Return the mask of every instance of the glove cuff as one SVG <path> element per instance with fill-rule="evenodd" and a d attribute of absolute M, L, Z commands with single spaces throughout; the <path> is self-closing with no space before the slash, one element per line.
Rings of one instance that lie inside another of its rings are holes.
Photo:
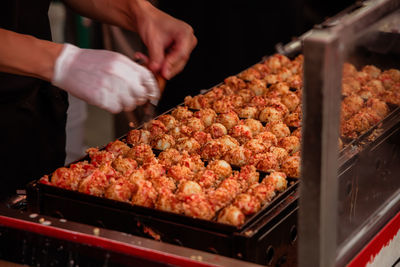
<path fill-rule="evenodd" d="M 80 50 L 81 49 L 71 44 L 67 43 L 63 45 L 63 48 L 60 54 L 56 60 L 54 68 L 54 72 L 52 80 L 52 84 L 61 88 L 63 88 L 64 75 L 68 72 L 67 71 L 74 60 L 75 56 L 79 53 Z"/>

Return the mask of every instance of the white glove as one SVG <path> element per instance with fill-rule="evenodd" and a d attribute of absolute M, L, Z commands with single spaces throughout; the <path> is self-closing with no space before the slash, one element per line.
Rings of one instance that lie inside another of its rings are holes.
<path fill-rule="evenodd" d="M 157 101 L 160 96 L 160 92 L 156 81 L 152 73 L 144 67 L 134 62 L 124 55 L 114 52 L 103 50 L 82 49 L 70 44 L 65 44 L 62 51 L 56 61 L 53 75 L 52 84 L 93 105 L 97 106 L 113 113 L 121 112 L 122 110 L 129 111 L 134 109 L 136 105 L 140 105 L 144 103 L 148 100 Z"/>

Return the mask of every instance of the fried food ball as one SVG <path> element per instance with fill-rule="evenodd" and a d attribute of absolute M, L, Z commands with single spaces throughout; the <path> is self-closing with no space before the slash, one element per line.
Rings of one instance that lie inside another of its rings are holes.
<path fill-rule="evenodd" d="M 261 110 L 260 114 L 259 115 L 259 120 L 263 122 L 267 122 L 267 123 L 275 121 L 279 121 L 283 120 L 283 114 L 276 109 L 276 108 L 269 106 Z"/>
<path fill-rule="evenodd" d="M 268 131 L 265 131 L 255 136 L 255 139 L 263 140 L 262 141 L 266 147 L 267 148 L 269 148 L 271 146 L 276 146 L 278 141 L 277 137 L 273 133 Z"/>
<path fill-rule="evenodd" d="M 250 186 L 250 187 L 247 192 L 249 194 L 257 198 L 258 200 L 262 206 L 271 201 L 275 196 L 276 195 L 274 186 L 270 183 L 266 184 L 260 183 L 255 183 Z"/>
<path fill-rule="evenodd" d="M 252 139 L 248 141 L 243 146 L 248 149 L 253 153 L 257 154 L 259 153 L 263 153 L 267 151 L 267 147 L 266 147 L 261 139 Z"/>
<path fill-rule="evenodd" d="M 176 139 L 182 138 L 185 137 L 190 137 L 192 134 L 193 133 L 192 129 L 185 125 L 180 125 L 171 129 L 168 133 Z"/>
<path fill-rule="evenodd" d="M 221 223 L 232 225 L 238 227 L 242 225 L 245 221 L 245 216 L 239 208 L 235 206 L 231 205 L 223 209 L 220 213 L 217 220 L 220 224 Z"/>
<path fill-rule="evenodd" d="M 200 145 L 202 148 L 208 141 L 212 140 L 212 138 L 211 134 L 202 131 L 192 132 L 192 136 Z"/>
<path fill-rule="evenodd" d="M 343 64 L 342 73 L 343 77 L 353 77 L 357 74 L 357 70 L 355 66 L 353 64 L 346 62 Z"/>
<path fill-rule="evenodd" d="M 238 208 L 239 208 L 244 215 L 250 215 L 254 214 L 259 211 L 261 207 L 260 203 L 256 197 L 246 193 L 243 193 L 238 195 L 235 199 L 232 205 Z"/>
<path fill-rule="evenodd" d="M 217 118 L 216 122 L 223 124 L 227 130 L 229 130 L 234 126 L 238 124 L 240 120 L 238 116 L 234 111 L 229 111 L 231 112 L 223 113 L 218 115 Z"/>
<path fill-rule="evenodd" d="M 207 196 L 206 194 L 207 199 L 211 206 L 214 211 L 218 211 L 219 210 L 228 204 L 234 199 L 235 195 L 229 190 L 225 188 L 220 188 L 218 187 L 217 189 L 213 190 L 212 189 L 207 191 Z"/>
<path fill-rule="evenodd" d="M 362 68 L 362 72 L 366 73 L 370 78 L 371 79 L 377 79 L 381 73 L 381 70 L 375 66 L 371 65 L 367 65 Z"/>
<path fill-rule="evenodd" d="M 272 133 L 278 138 L 280 138 L 285 137 L 290 135 L 290 130 L 288 126 L 281 121 L 275 121 L 268 123 L 265 128 L 266 130 Z"/>
<path fill-rule="evenodd" d="M 131 201 L 132 193 L 134 189 L 134 186 L 127 179 L 121 178 L 115 181 L 107 188 L 105 192 L 105 196 L 106 198 L 115 200 L 123 202 L 129 202 Z"/>
<path fill-rule="evenodd" d="M 300 148 L 301 144 L 299 139 L 295 136 L 288 136 L 280 139 L 278 143 L 278 146 L 283 148 L 290 154 L 291 154 L 295 153 L 300 150 Z"/>
<path fill-rule="evenodd" d="M 138 144 L 130 149 L 126 154 L 125 157 L 130 158 L 136 160 L 139 165 L 143 164 L 143 162 L 150 158 L 154 158 L 155 156 L 150 146 L 146 144 Z"/>
<path fill-rule="evenodd" d="M 173 192 L 176 190 L 176 186 L 175 181 L 171 178 L 164 175 L 160 175 L 162 176 L 155 177 L 150 180 L 154 188 L 158 193 L 162 193 L 164 189 L 167 189 Z"/>
<path fill-rule="evenodd" d="M 134 145 L 143 144 L 150 144 L 151 135 L 149 131 L 148 130 L 140 129 L 138 130 L 132 130 L 128 132 L 126 139 L 127 139 L 127 143 Z"/>
<path fill-rule="evenodd" d="M 166 188 L 164 188 L 159 191 L 155 206 L 156 209 L 168 212 L 177 213 L 177 214 L 182 213 L 183 213 L 183 209 L 181 201 L 180 202 L 174 193 L 170 190 Z"/>
<path fill-rule="evenodd" d="M 243 166 L 238 174 L 233 177 L 239 182 L 241 191 L 243 191 L 247 190 L 248 187 L 254 183 L 258 183 L 259 179 L 259 174 L 256 170 L 256 167 L 252 165 L 245 165 L 247 166 Z"/>
<path fill-rule="evenodd" d="M 252 90 L 248 89 L 241 89 L 241 90 L 237 92 L 237 96 L 238 94 L 242 99 L 244 103 L 247 103 L 251 101 L 251 100 L 255 95 L 255 94 Z"/>
<path fill-rule="evenodd" d="M 250 106 L 247 106 L 237 109 L 237 113 L 240 118 L 247 118 L 251 119 L 258 118 L 258 109 L 255 107 Z"/>
<path fill-rule="evenodd" d="M 237 140 L 240 144 L 244 144 L 245 143 L 253 138 L 253 135 L 251 130 L 248 126 L 241 124 L 235 126 L 230 129 L 230 136 L 231 136 Z"/>
<path fill-rule="evenodd" d="M 231 199 L 232 199 L 238 194 L 241 192 L 241 185 L 237 179 L 236 180 L 234 176 L 232 176 L 225 179 L 219 184 L 218 188 L 223 188 L 230 191 L 231 195 Z"/>
<path fill-rule="evenodd" d="M 289 91 L 289 92 L 281 96 L 281 102 L 288 108 L 289 112 L 293 112 L 300 103 L 301 102 L 298 96 L 294 93 Z"/>
<path fill-rule="evenodd" d="M 198 110 L 204 108 L 209 108 L 210 106 L 210 102 L 209 104 L 208 98 L 203 95 L 197 95 L 193 97 L 189 96 L 184 97 L 184 101 L 185 105 L 192 109 L 196 109 Z"/>
<path fill-rule="evenodd" d="M 356 113 L 362 108 L 364 104 L 364 100 L 359 96 L 355 94 L 354 94 L 344 98 L 342 102 L 342 117 L 346 120 Z"/>
<path fill-rule="evenodd" d="M 112 153 L 105 150 L 100 150 L 97 148 L 88 148 L 86 152 L 88 153 L 91 160 L 91 164 L 95 166 L 96 167 L 98 167 L 103 164 L 109 164 L 109 166 L 114 159 L 115 159 L 115 155 Z"/>
<path fill-rule="evenodd" d="M 265 152 L 267 153 L 259 154 L 257 156 L 256 167 L 257 169 L 262 171 L 269 172 L 280 169 L 279 168 L 279 163 L 278 159 L 276 155 L 270 152 Z"/>
<path fill-rule="evenodd" d="M 257 80 L 252 80 L 252 81 L 248 83 L 248 88 L 253 92 L 255 96 L 259 96 L 264 95 L 267 91 L 267 81 L 263 79 L 255 79 Z"/>
<path fill-rule="evenodd" d="M 361 87 L 361 83 L 353 76 L 351 77 L 343 77 L 342 82 L 342 95 L 347 96 L 351 95 L 358 91 Z"/>
<path fill-rule="evenodd" d="M 61 168 L 56 169 L 53 173 L 51 177 L 51 184 L 58 187 L 70 190 L 77 190 L 78 188 L 79 183 L 82 177 L 75 174 L 73 170 L 70 169 L 65 167 L 61 167 Z"/>
<path fill-rule="evenodd" d="M 111 165 L 113 168 L 125 177 L 129 177 L 132 173 L 137 167 L 138 166 L 137 162 L 133 159 L 129 158 L 124 158 L 121 156 L 120 156 L 114 160 Z"/>
<path fill-rule="evenodd" d="M 224 160 L 225 160 L 229 163 L 236 166 L 242 166 L 246 165 L 250 163 L 252 159 L 252 152 L 248 149 L 242 146 L 239 146 L 232 149 L 225 154 Z"/>
<path fill-rule="evenodd" d="M 78 191 L 85 194 L 102 197 L 104 194 L 106 189 L 109 185 L 109 181 L 106 176 L 103 172 L 97 169 L 81 180 L 78 187 Z"/>
<path fill-rule="evenodd" d="M 376 98 L 370 98 L 366 103 L 366 107 L 368 107 L 375 111 L 380 118 L 382 119 L 388 115 L 389 113 L 389 108 L 385 102 L 380 100 Z"/>
<path fill-rule="evenodd" d="M 301 140 L 302 138 L 302 128 L 300 127 L 298 128 L 297 129 L 293 131 L 291 135 L 294 136 L 295 136 Z"/>
<path fill-rule="evenodd" d="M 170 167 L 178 163 L 181 159 L 181 157 L 182 157 L 180 152 L 174 148 L 170 148 L 163 151 L 159 154 L 158 159 L 160 162 L 162 164 L 167 167 Z"/>
<path fill-rule="evenodd" d="M 207 127 L 214 123 L 216 119 L 217 115 L 215 111 L 214 110 L 210 108 L 205 108 L 207 109 L 202 109 L 198 111 L 197 110 L 194 114 L 195 117 L 200 119 L 205 127 Z"/>
<path fill-rule="evenodd" d="M 171 113 L 171 114 L 176 120 L 181 121 L 182 121 L 189 118 L 193 116 L 193 112 L 189 110 L 188 109 L 186 106 L 178 106 L 178 107 L 174 109 Z"/>
<path fill-rule="evenodd" d="M 290 89 L 289 85 L 285 82 L 277 82 L 279 83 L 272 84 L 269 89 L 270 92 L 276 92 L 278 96 L 282 96 L 287 94 L 290 93 Z"/>
<path fill-rule="evenodd" d="M 300 178 L 300 157 L 298 156 L 289 156 L 281 165 L 281 171 L 285 173 L 288 177 L 299 178 Z"/>
<path fill-rule="evenodd" d="M 156 199 L 157 199 L 157 193 L 153 186 L 151 182 L 147 180 L 137 180 L 134 184 L 134 189 L 132 193 L 132 198 L 131 202 L 133 205 L 137 205 L 152 208 L 154 207 Z"/>
<path fill-rule="evenodd" d="M 177 194 L 179 194 L 182 196 L 188 196 L 194 194 L 203 194 L 203 190 L 201 186 L 197 182 L 189 180 L 181 180 L 178 187 L 177 192 Z"/>
<path fill-rule="evenodd" d="M 238 77 L 243 80 L 248 82 L 257 79 L 261 79 L 263 75 L 260 72 L 260 71 L 255 68 L 249 68 L 245 70 L 238 74 Z"/>
<path fill-rule="evenodd" d="M 194 177 L 194 172 L 187 167 L 180 164 L 178 164 L 169 168 L 166 175 L 172 178 L 177 182 L 181 181 L 182 180 L 192 180 Z"/>
<path fill-rule="evenodd" d="M 236 76 L 231 76 L 224 79 L 224 83 L 235 91 L 237 91 L 241 89 L 245 89 L 247 86 L 246 84 L 243 80 Z"/>
<path fill-rule="evenodd" d="M 186 137 L 182 137 L 177 140 L 175 146 L 176 149 L 181 152 L 183 151 L 187 151 L 189 153 L 197 153 L 199 152 L 201 147 L 199 143 L 194 138 L 190 137 L 191 138 Z"/>
<path fill-rule="evenodd" d="M 288 78 L 292 76 L 292 73 L 288 68 L 284 67 L 282 68 L 281 68 L 277 74 L 279 82 L 280 81 L 286 81 Z"/>
<path fill-rule="evenodd" d="M 148 179 L 153 179 L 162 176 L 164 176 L 166 172 L 165 166 L 159 163 L 146 163 L 141 167 L 144 169 L 145 173 L 145 177 Z"/>
<path fill-rule="evenodd" d="M 168 134 L 161 134 L 163 135 L 156 136 L 151 142 L 151 147 L 155 149 L 162 150 L 166 150 L 175 146 L 175 141 L 174 137 Z"/>
<path fill-rule="evenodd" d="M 364 108 L 361 110 L 348 120 L 341 124 L 341 135 L 350 138 L 356 138 L 359 134 L 364 132 L 366 131 L 372 126 L 379 122 L 381 118 L 380 117 L 376 112 L 377 111 L 370 109 L 372 108 Z"/>
<path fill-rule="evenodd" d="M 284 118 L 284 122 L 287 126 L 291 127 L 295 127 L 296 128 L 301 127 L 302 123 L 302 113 L 294 112 L 292 113 L 291 113 Z"/>
<path fill-rule="evenodd" d="M 265 184 L 266 185 L 270 183 L 272 183 L 272 184 L 276 191 L 281 192 L 282 192 L 287 189 L 287 175 L 283 172 L 273 171 L 275 172 L 271 172 L 270 175 L 269 175 L 262 180 L 261 184 Z"/>
<path fill-rule="evenodd" d="M 204 169 L 204 163 L 201 159 L 200 155 L 196 154 L 190 154 L 186 152 L 183 152 L 182 155 L 181 159 L 179 160 L 179 164 L 180 164 L 187 167 L 192 171 L 195 173 L 196 173 Z"/>
<path fill-rule="evenodd" d="M 214 123 L 206 129 L 206 132 L 210 134 L 212 138 L 216 139 L 223 136 L 227 134 L 227 130 L 225 126 L 223 124 L 219 123 Z"/>
<path fill-rule="evenodd" d="M 218 176 L 218 179 L 224 179 L 232 175 L 232 168 L 229 163 L 224 160 L 213 160 L 212 162 L 211 160 L 207 166 L 207 169 L 210 170 Z"/>
<path fill-rule="evenodd" d="M 190 217 L 208 220 L 211 220 L 215 215 L 215 213 L 212 207 L 203 194 L 193 194 L 188 196 L 187 196 L 183 199 L 182 204 L 182 208 L 185 215 Z"/>
<path fill-rule="evenodd" d="M 206 128 L 200 118 L 193 117 L 184 121 L 184 124 L 191 129 L 192 132 L 201 131 L 202 131 Z"/>
<path fill-rule="evenodd" d="M 149 131 L 152 138 L 158 136 L 165 134 L 168 130 L 166 126 L 159 120 L 152 120 L 144 124 L 144 129 Z"/>
<path fill-rule="evenodd" d="M 211 187 L 214 187 L 219 179 L 218 175 L 212 170 L 210 169 L 205 169 L 205 170 L 198 172 L 195 177 L 195 180 L 202 188 L 207 189 Z"/>
<path fill-rule="evenodd" d="M 254 107 L 256 107 L 259 111 L 263 109 L 267 104 L 268 103 L 267 99 L 263 96 L 257 96 L 253 97 L 249 104 L 249 106 Z"/>
<path fill-rule="evenodd" d="M 201 157 L 206 160 L 213 160 L 222 158 L 228 151 L 229 148 L 225 145 L 217 140 L 211 140 L 205 144 L 201 150 Z"/>
<path fill-rule="evenodd" d="M 303 88 L 303 83 L 302 76 L 299 74 L 295 74 L 286 79 L 286 83 L 292 88 L 299 90 L 302 88 Z M 300 74 L 302 71 L 301 69 L 301 71 Z"/>
<path fill-rule="evenodd" d="M 281 164 L 289 155 L 288 151 L 285 149 L 281 147 L 278 147 L 272 146 L 270 147 L 269 147 L 267 152 L 269 152 L 275 155 L 277 159 L 279 164 Z"/>
<path fill-rule="evenodd" d="M 215 111 L 217 113 L 226 113 L 231 111 L 234 109 L 234 105 L 233 104 L 230 100 L 224 97 L 221 99 L 219 99 L 214 102 L 212 107 Z"/>
<path fill-rule="evenodd" d="M 225 135 L 225 136 L 220 137 L 217 141 L 221 143 L 226 151 L 228 151 L 239 146 L 240 145 L 238 141 L 234 138 L 229 135 Z"/>
<path fill-rule="evenodd" d="M 128 180 L 131 184 L 135 184 L 136 183 L 140 180 L 146 180 L 146 176 L 145 171 L 143 168 L 137 168 L 139 169 L 135 169 L 128 178 Z"/>
<path fill-rule="evenodd" d="M 264 82 L 265 80 L 267 84 L 275 84 L 279 82 L 278 75 L 274 74 L 266 74 L 264 77 Z"/>
<path fill-rule="evenodd" d="M 108 143 L 106 147 L 105 146 L 105 150 L 112 153 L 116 157 L 125 155 L 128 150 L 130 149 L 128 145 L 119 140 L 115 140 L 115 141 Z"/>
<path fill-rule="evenodd" d="M 178 122 L 172 115 L 166 114 L 159 116 L 158 119 L 160 121 L 164 124 L 168 131 L 172 129 L 178 125 Z"/>
<path fill-rule="evenodd" d="M 255 136 L 264 130 L 264 128 L 261 122 L 257 120 L 253 119 L 245 119 L 244 121 L 243 119 L 243 124 L 250 128 L 251 132 L 252 132 L 253 136 Z"/>

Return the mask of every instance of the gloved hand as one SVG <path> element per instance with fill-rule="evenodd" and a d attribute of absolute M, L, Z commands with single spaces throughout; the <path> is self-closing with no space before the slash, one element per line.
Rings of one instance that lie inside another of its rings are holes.
<path fill-rule="evenodd" d="M 82 49 L 70 44 L 65 44 L 61 53 L 55 62 L 54 73 L 52 80 L 52 84 L 93 105 L 97 106 L 113 113 L 117 113 L 123 110 L 128 111 L 133 110 L 136 106 L 144 103 L 148 100 L 157 101 L 160 96 L 159 88 L 153 74 L 147 69 L 134 62 L 127 57 L 118 53 L 102 50 Z"/>

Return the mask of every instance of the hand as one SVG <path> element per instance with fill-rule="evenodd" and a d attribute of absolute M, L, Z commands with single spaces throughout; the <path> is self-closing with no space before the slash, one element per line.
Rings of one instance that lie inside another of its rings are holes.
<path fill-rule="evenodd" d="M 81 49 L 75 46 L 69 44 L 65 44 L 62 51 L 56 60 L 52 82 L 56 86 L 89 103 L 114 113 L 133 110 L 136 106 L 144 103 L 148 100 L 156 101 L 160 97 L 160 93 L 153 75 L 149 70 L 132 61 L 127 57 L 118 53 L 102 50 Z"/>
<path fill-rule="evenodd" d="M 197 40 L 194 35 L 193 30 L 189 25 L 182 21 L 176 19 L 157 9 L 149 3 L 148 4 L 145 9 L 144 15 L 137 20 L 137 30 L 148 50 L 149 56 L 149 68 L 155 73 L 160 73 L 164 78 L 169 79 L 179 73 L 184 67 L 192 51 L 197 44 Z"/>

